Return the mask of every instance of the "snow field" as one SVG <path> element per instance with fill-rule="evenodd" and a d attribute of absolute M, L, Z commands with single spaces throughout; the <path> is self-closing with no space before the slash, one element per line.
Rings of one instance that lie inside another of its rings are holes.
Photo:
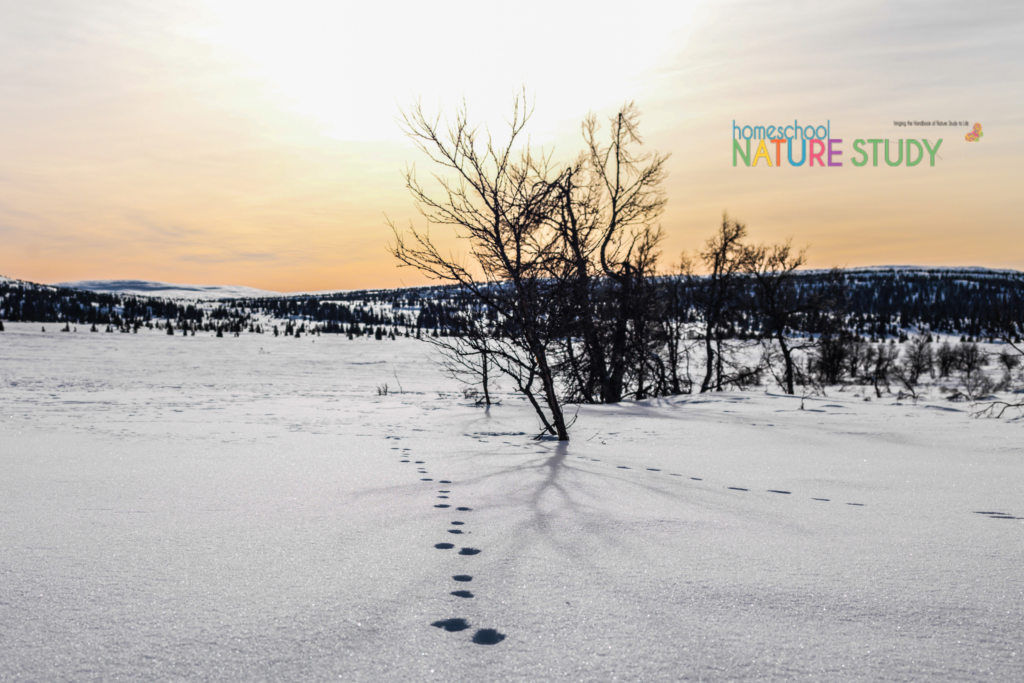
<path fill-rule="evenodd" d="M 1020 421 L 970 419 L 963 405 L 940 401 L 895 405 L 891 398 L 866 402 L 845 392 L 801 400 L 758 390 L 581 408 L 571 444 L 532 440 L 536 422 L 523 402 L 509 395 L 489 411 L 470 405 L 431 362 L 429 346 L 410 340 L 179 336 L 40 333 L 37 324 L 9 323 L 0 343 L 0 680 L 55 680 L 658 681 L 695 680 L 1008 681 L 1022 678 L 1024 487 Z"/>

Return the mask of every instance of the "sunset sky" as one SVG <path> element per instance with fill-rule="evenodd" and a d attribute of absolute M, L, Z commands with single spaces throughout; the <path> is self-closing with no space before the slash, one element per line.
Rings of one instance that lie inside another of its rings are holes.
<path fill-rule="evenodd" d="M 755 242 L 792 238 L 809 249 L 811 267 L 901 264 L 1024 268 L 1024 6 L 1019 2 L 682 2 L 352 3 L 334 0 L 161 0 L 35 0 L 5 4 L 0 32 L 0 275 L 42 282 L 94 279 L 145 279 L 179 283 L 244 285 L 283 292 L 422 284 L 425 280 L 388 256 L 385 214 L 402 225 L 417 218 L 400 173 L 408 162 L 429 169 L 394 121 L 401 108 L 420 98 L 428 109 L 450 111 L 465 98 L 471 116 L 499 135 L 513 95 L 524 86 L 535 106 L 530 141 L 568 160 L 580 149 L 580 120 L 590 111 L 606 116 L 631 99 L 642 109 L 646 147 L 670 154 L 664 252 L 666 267 L 707 238 L 724 211 L 746 223 Z M 803 125 L 831 124 L 832 137 L 843 139 L 842 168 L 732 167 L 732 125 L 790 125 L 795 118 Z M 934 166 L 858 168 L 849 163 L 856 138 L 944 140 Z M 975 143 L 964 140 L 971 126 L 899 128 L 894 121 L 981 122 L 984 136 Z"/>

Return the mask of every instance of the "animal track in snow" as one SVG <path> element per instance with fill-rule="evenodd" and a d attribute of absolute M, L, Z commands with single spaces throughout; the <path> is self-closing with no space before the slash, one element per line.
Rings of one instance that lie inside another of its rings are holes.
<path fill-rule="evenodd" d="M 493 645 L 502 642 L 507 636 L 494 629 L 478 629 L 471 640 L 476 644 Z M 470 624 L 464 618 L 450 618 L 433 622 L 430 625 L 449 632 L 459 632 L 470 628 Z M 449 592 L 451 596 L 470 600 L 476 596 L 470 590 L 458 590 Z M 481 553 L 480 549 L 468 547 L 462 547 L 457 554 L 465 556 L 472 556 Z M 472 576 L 464 574 L 453 575 L 452 579 L 458 582 L 469 582 L 473 580 Z M 433 547 L 440 550 L 451 550 L 456 546 L 451 543 L 436 543 Z M 437 499 L 449 499 L 450 489 L 439 489 Z M 448 528 L 448 533 L 455 535 L 461 535 L 467 532 L 460 528 Z M 438 503 L 433 506 L 440 509 L 447 509 L 451 507 L 448 503 Z M 454 520 L 452 526 L 460 527 L 465 525 L 464 521 Z M 420 475 L 429 473 L 425 467 L 418 467 L 417 471 Z M 470 507 L 458 507 L 458 511 L 467 512 L 471 511 Z M 442 484 L 452 484 L 452 480 L 438 480 Z M 423 477 L 419 481 L 433 481 L 432 478 Z M 425 461 L 414 461 L 418 465 L 426 465 Z M 410 459 L 403 459 L 399 462 L 408 463 Z"/>
<path fill-rule="evenodd" d="M 473 641 L 475 644 L 488 645 L 493 645 L 499 643 L 504 640 L 506 636 L 493 629 L 480 629 L 473 635 Z"/>
<path fill-rule="evenodd" d="M 470 627 L 467 621 L 461 618 L 452 618 L 433 622 L 431 625 L 449 632 L 456 632 L 464 630 Z"/>
<path fill-rule="evenodd" d="M 1024 517 L 1015 517 L 1011 516 L 1007 513 L 1002 513 L 984 512 L 982 511 L 977 514 L 985 514 L 998 519 L 1024 519 Z M 768 489 L 766 492 L 788 495 L 792 495 L 793 492 L 779 489 Z M 731 490 L 748 492 L 751 489 L 740 487 L 728 486 L 724 488 Z M 577 456 L 579 459 L 588 460 L 595 462 L 600 462 L 599 459 Z M 664 472 L 660 469 L 647 467 L 645 471 L 652 472 Z M 811 498 L 814 500 L 825 502 L 831 502 L 831 499 L 821 498 Z M 867 504 L 859 503 L 847 503 L 847 505 L 863 507 Z M 630 466 L 618 465 L 616 469 L 632 469 Z M 704 481 L 701 477 L 688 477 L 693 481 Z M 669 476 L 681 477 L 681 474 L 668 472 Z"/>

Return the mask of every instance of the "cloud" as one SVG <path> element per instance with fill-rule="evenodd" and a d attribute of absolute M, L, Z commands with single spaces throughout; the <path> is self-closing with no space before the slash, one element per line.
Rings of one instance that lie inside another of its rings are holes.
<path fill-rule="evenodd" d="M 0 270 L 53 274 L 55 280 L 130 274 L 176 281 L 241 281 L 280 290 L 395 284 L 415 276 L 395 268 L 385 251 L 384 211 L 402 224 L 415 214 L 398 173 L 405 163 L 424 160 L 400 141 L 394 115 L 417 96 L 448 111 L 465 96 L 473 118 L 499 131 L 512 93 L 522 85 L 537 99 L 530 140 L 556 149 L 556 158 L 570 158 L 580 146 L 578 121 L 588 110 L 606 114 L 627 99 L 636 99 L 645 116 L 642 129 L 651 148 L 671 153 L 666 254 L 697 244 L 727 207 L 767 239 L 788 234 L 813 243 L 812 259 L 852 253 L 850 230 L 870 232 L 855 248 L 859 264 L 914 260 L 914 250 L 935 249 L 934 233 L 952 260 L 967 250 L 966 220 L 1013 226 L 1023 208 L 1011 183 L 1024 145 L 1024 54 L 1019 49 L 1024 13 L 1017 2 L 986 3 L 983 11 L 966 12 L 962 3 L 786 2 L 574 3 L 529 2 L 517 5 L 391 3 L 358 5 L 310 0 L 276 3 L 229 0 L 108 1 L 43 0 L 6 7 L 0 39 L 0 219 L 5 242 Z M 744 174 L 728 165 L 728 130 L 733 118 L 752 123 L 828 119 L 842 136 L 908 137 L 892 130 L 893 119 L 966 119 L 985 122 L 987 145 L 968 145 L 959 129 L 942 146 L 943 166 L 917 176 L 837 170 L 830 176 Z M 1023 267 L 1024 237 L 1007 229 L 971 249 L 975 261 Z M 979 188 L 986 200 L 965 207 L 958 184 Z"/>

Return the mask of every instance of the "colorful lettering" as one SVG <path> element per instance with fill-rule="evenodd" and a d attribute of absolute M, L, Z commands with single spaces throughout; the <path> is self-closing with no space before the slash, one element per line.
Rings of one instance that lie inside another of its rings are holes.
<path fill-rule="evenodd" d="M 843 151 L 837 150 L 833 150 L 833 143 L 842 143 L 842 139 L 830 139 L 828 141 L 828 150 L 827 154 L 829 167 L 841 167 L 843 162 L 833 162 L 833 156 L 841 156 Z"/>
<path fill-rule="evenodd" d="M 824 167 L 825 163 L 822 158 L 826 150 L 825 142 L 817 139 L 812 139 L 810 142 L 810 161 L 809 166 L 813 168 L 815 160 L 817 160 L 820 166 Z M 815 151 L 816 144 L 819 147 L 818 151 Z"/>
<path fill-rule="evenodd" d="M 924 153 L 921 145 L 917 140 L 911 139 L 906 140 L 906 159 L 907 157 L 906 165 L 909 167 L 915 166 L 919 164 L 923 158 Z M 917 161 L 912 161 L 912 152 L 911 154 L 912 145 L 917 148 L 918 156 Z"/>
<path fill-rule="evenodd" d="M 760 140 L 758 148 L 751 165 L 756 167 L 758 159 L 763 158 L 768 162 L 769 166 L 773 166 L 766 147 L 765 140 Z"/>
<path fill-rule="evenodd" d="M 942 138 L 938 140 L 934 148 L 931 147 L 928 140 L 923 139 L 923 143 L 929 154 L 930 158 L 930 166 L 934 167 L 935 163 L 935 157 L 937 152 L 943 141 Z"/>
<path fill-rule="evenodd" d="M 896 162 L 890 161 L 889 148 L 889 141 L 887 138 L 885 141 L 885 159 L 886 163 L 890 166 L 898 166 L 902 163 L 903 159 L 903 139 L 898 140 L 899 156 Z"/>
<path fill-rule="evenodd" d="M 877 168 L 878 165 L 878 145 L 884 141 L 880 139 L 869 139 L 868 143 L 872 144 L 873 148 L 872 157 L 872 165 Z M 888 141 L 886 140 L 886 145 L 888 145 Z"/>
<path fill-rule="evenodd" d="M 741 148 L 739 140 L 734 140 L 733 153 L 733 166 L 737 166 L 737 153 L 746 166 L 750 166 L 750 141 L 749 140 L 745 140 L 746 148 L 746 152 Z"/>
<path fill-rule="evenodd" d="M 795 162 L 792 155 L 793 144 L 793 140 L 789 140 L 788 145 L 788 160 L 790 165 L 796 167 L 803 166 L 807 158 L 807 141 L 802 138 L 800 142 L 801 152 L 801 158 L 799 163 Z"/>
<path fill-rule="evenodd" d="M 862 155 L 863 160 L 859 162 L 856 158 L 851 158 L 851 162 L 858 167 L 862 167 L 867 164 L 868 158 L 868 154 L 862 147 L 865 141 L 862 139 L 856 139 L 853 144 L 854 153 Z"/>

